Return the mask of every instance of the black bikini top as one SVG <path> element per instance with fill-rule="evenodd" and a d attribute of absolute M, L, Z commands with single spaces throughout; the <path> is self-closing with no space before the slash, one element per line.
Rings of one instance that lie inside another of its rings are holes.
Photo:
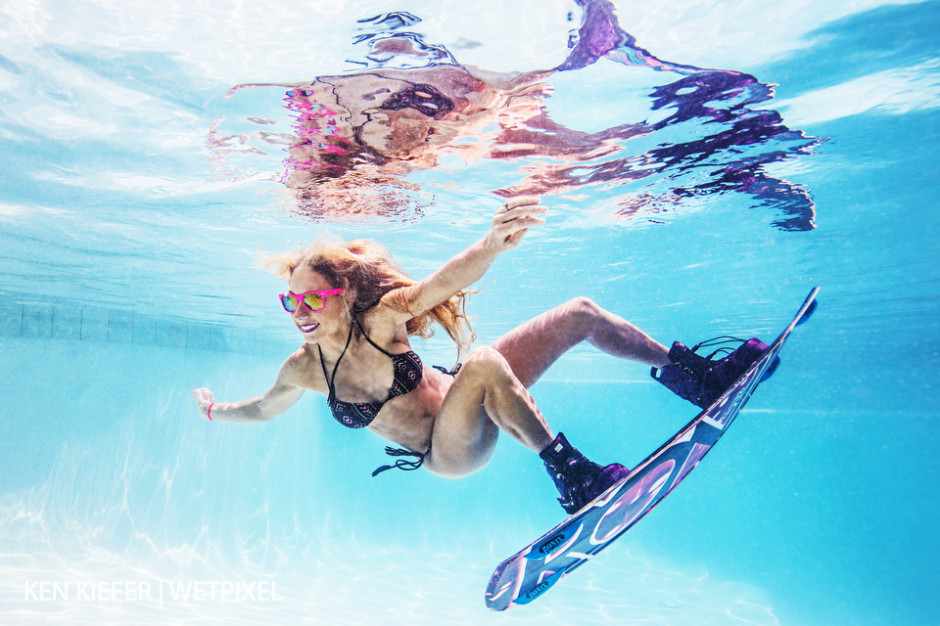
<path fill-rule="evenodd" d="M 393 398 L 407 393 L 415 389 L 420 383 L 423 377 L 423 363 L 415 352 L 409 351 L 399 354 L 389 353 L 370 339 L 357 319 L 356 324 L 367 341 L 373 346 L 391 359 L 394 367 L 393 382 L 387 398 L 383 401 L 360 403 L 345 402 L 336 398 L 334 382 L 339 365 L 349 346 L 352 335 L 352 326 L 344 350 L 335 364 L 331 376 L 327 374 L 322 351 L 318 345 L 322 368 L 329 390 L 327 402 L 333 416 L 338 422 L 347 427 L 357 429 L 367 427 L 375 418 L 385 403 Z"/>

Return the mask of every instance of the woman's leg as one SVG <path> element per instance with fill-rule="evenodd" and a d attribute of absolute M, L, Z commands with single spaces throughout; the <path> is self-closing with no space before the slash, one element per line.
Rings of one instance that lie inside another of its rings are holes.
<path fill-rule="evenodd" d="M 528 388 L 563 354 L 582 341 L 587 341 L 604 352 L 622 358 L 635 360 L 654 367 L 661 367 L 669 363 L 668 349 L 625 320 L 605 310 L 588 298 L 576 298 L 520 325 L 496 341 L 493 345 L 506 359 L 518 379 Z"/>
<path fill-rule="evenodd" d="M 628 474 L 628 470 L 617 463 L 602 467 L 589 461 L 560 434 L 557 438 L 553 436 L 533 399 L 504 354 L 492 347 L 474 350 L 464 364 L 444 400 L 434 423 L 430 451 L 425 458 L 425 467 L 434 473 L 445 477 L 458 478 L 474 473 L 486 465 L 492 455 L 500 430 L 504 430 L 540 456 L 561 496 L 558 500 L 566 512 L 572 513 L 578 510 Z M 532 383 L 550 363 L 542 354 L 540 359 L 541 367 L 527 370 Z M 599 328 L 587 335 L 599 343 L 609 341 L 606 328 Z M 553 320 L 563 322 L 567 316 L 562 312 L 541 320 L 546 323 Z M 520 342 L 536 333 L 515 332 Z M 619 337 L 616 349 L 623 349 Z M 503 342 L 511 349 L 514 344 Z"/>
<path fill-rule="evenodd" d="M 431 451 L 424 463 L 430 471 L 443 476 L 456 478 L 472 474 L 486 465 L 493 453 L 499 431 L 503 430 L 530 449 L 538 453 L 546 448 L 554 439 L 533 399 L 522 383 L 514 374 L 504 356 L 492 348 L 482 348 L 473 351 L 460 370 L 445 398 L 435 422 L 432 434 Z"/>

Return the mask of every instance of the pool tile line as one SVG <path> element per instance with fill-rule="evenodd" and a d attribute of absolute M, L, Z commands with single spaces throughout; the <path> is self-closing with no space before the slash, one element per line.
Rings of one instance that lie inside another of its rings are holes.
<path fill-rule="evenodd" d="M 273 339 L 253 332 L 210 324 L 137 315 L 126 311 L 105 308 L 52 306 L 40 307 L 5 303 L 0 305 L 0 336 L 53 340 L 69 340 L 157 346 L 176 348 L 252 354 L 270 354 Z"/>

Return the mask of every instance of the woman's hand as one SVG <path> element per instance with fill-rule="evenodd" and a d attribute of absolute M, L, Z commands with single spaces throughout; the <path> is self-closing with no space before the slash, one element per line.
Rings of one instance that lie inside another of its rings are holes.
<path fill-rule="evenodd" d="M 545 220 L 535 215 L 547 212 L 546 207 L 539 205 L 540 198 L 536 197 L 521 197 L 508 200 L 495 215 L 491 229 L 484 240 L 487 247 L 498 254 L 516 247 L 532 226 L 544 224 Z"/>
<path fill-rule="evenodd" d="M 204 418 L 208 419 L 208 407 L 212 404 L 214 396 L 212 392 L 207 388 L 199 388 L 192 391 L 192 395 L 196 400 L 198 404 L 198 409 Z"/>

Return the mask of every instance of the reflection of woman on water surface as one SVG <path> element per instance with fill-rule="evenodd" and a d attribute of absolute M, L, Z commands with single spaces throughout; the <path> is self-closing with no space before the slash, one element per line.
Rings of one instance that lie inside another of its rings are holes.
<path fill-rule="evenodd" d="M 758 105 L 773 98 L 773 88 L 742 72 L 696 68 L 660 60 L 643 48 L 617 22 L 614 6 L 607 0 L 576 0 L 583 13 L 580 29 L 569 33 L 567 58 L 554 68 L 498 73 L 460 63 L 444 46 L 428 44 L 414 27 L 421 19 L 400 11 L 365 20 L 355 44 L 369 47 L 355 71 L 320 75 L 311 80 L 286 83 L 246 83 L 233 88 L 232 93 L 255 86 L 285 87 L 283 102 L 291 118 L 291 132 L 272 132 L 273 120 L 264 120 L 265 130 L 257 134 L 229 134 L 214 126 L 208 138 L 220 167 L 231 153 L 263 153 L 273 145 L 286 152 L 285 170 L 279 178 L 294 195 L 292 210 L 302 216 L 329 221 L 377 217 L 407 218 L 423 212 L 422 187 L 409 173 L 499 161 L 501 170 L 517 170 L 511 184 L 488 190 L 504 198 L 566 194 L 592 194 L 592 190 L 624 187 L 616 202 L 616 215 L 630 219 L 648 212 L 672 211 L 696 197 L 734 191 L 752 195 L 756 203 L 785 212 L 773 225 L 798 230 L 813 229 L 814 204 L 804 189 L 765 172 L 766 166 L 806 152 L 815 140 L 786 127 L 777 112 Z M 649 113 L 629 120 L 618 114 L 621 94 L 595 115 L 587 108 L 580 124 L 565 106 L 574 75 L 603 59 L 621 66 L 661 72 L 649 94 Z M 559 87 L 562 106 L 549 107 L 549 96 Z"/>
<path fill-rule="evenodd" d="M 373 242 L 320 243 L 270 259 L 274 272 L 288 281 L 288 290 L 280 299 L 303 336 L 304 344 L 284 362 L 272 387 L 262 396 L 235 403 L 214 403 L 212 392 L 202 387 L 193 392 L 203 415 L 214 421 L 265 422 L 286 411 L 307 389 L 324 393 L 333 416 L 346 427 L 367 429 L 403 447 L 389 454 L 416 457 L 416 461 L 397 460 L 395 466 L 410 470 L 422 465 L 436 475 L 453 478 L 468 476 L 484 467 L 492 455 L 500 430 L 539 454 L 561 495 L 560 502 L 567 512 L 576 511 L 626 475 L 629 470 L 616 463 L 602 467 L 591 462 L 568 443 L 563 434 L 553 435 L 528 390 L 561 355 L 583 340 L 610 354 L 652 365 L 657 379 L 682 397 L 706 407 L 767 347 L 752 340 L 719 362 L 697 355 L 678 342 L 669 350 L 632 325 L 585 298 L 577 298 L 525 322 L 488 346 L 474 349 L 453 373 L 425 366 L 409 346 L 409 335 L 421 334 L 433 320 L 441 324 L 462 348 L 471 332 L 463 313 L 465 290 L 479 280 L 499 255 L 517 246 L 531 227 L 543 224 L 545 210 L 534 197 L 509 200 L 496 214 L 487 236 L 454 257 L 426 279 L 414 282 L 395 266 L 388 252 Z"/>

